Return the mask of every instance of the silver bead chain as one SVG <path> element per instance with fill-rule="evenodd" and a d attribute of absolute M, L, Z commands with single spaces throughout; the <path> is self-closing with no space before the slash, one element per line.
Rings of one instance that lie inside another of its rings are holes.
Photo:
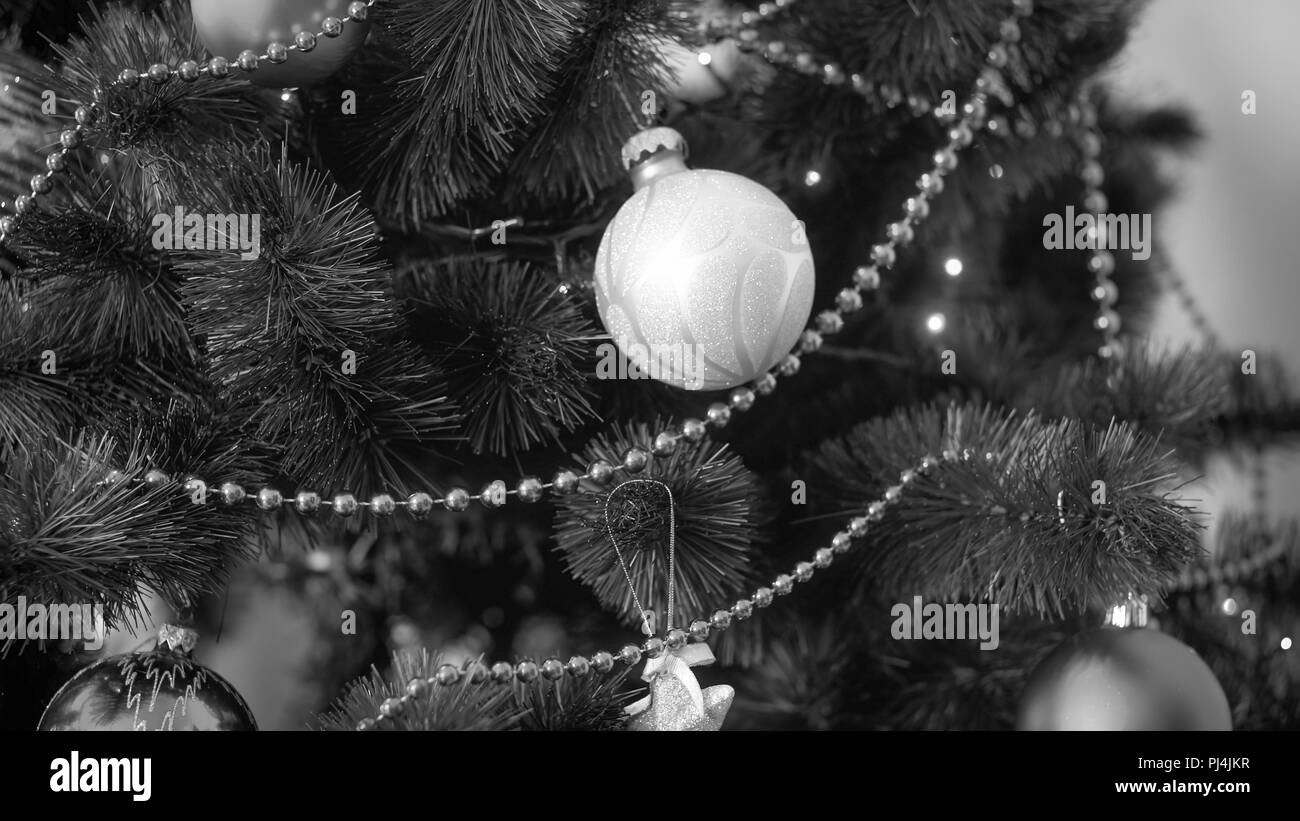
<path fill-rule="evenodd" d="M 59 147 L 46 156 L 47 171 L 34 175 L 30 181 L 31 194 L 17 195 L 13 204 L 15 215 L 25 214 L 35 205 L 38 198 L 52 190 L 54 176 L 66 169 L 66 154 L 82 145 L 86 134 L 100 118 L 109 114 L 104 110 L 103 101 L 107 90 L 117 88 L 135 88 L 146 80 L 155 85 L 161 85 L 176 77 L 189 84 L 206 75 L 216 79 L 228 78 L 233 71 L 251 74 L 257 70 L 263 61 L 275 64 L 286 63 L 291 52 L 307 53 L 314 50 L 320 37 L 333 38 L 340 36 L 349 21 L 359 22 L 366 19 L 370 8 L 378 0 L 353 0 L 348 6 L 346 18 L 330 16 L 324 18 L 318 32 L 302 31 L 295 35 L 292 43 L 272 42 L 260 53 L 248 48 L 233 59 L 217 55 L 202 63 L 192 59 L 183 60 L 173 67 L 159 61 L 141 69 L 129 67 L 122 69 L 114 80 L 95 89 L 93 100 L 78 107 L 73 114 L 77 125 L 60 133 Z M 0 247 L 12 234 L 16 224 L 14 215 L 0 216 Z"/>
<path fill-rule="evenodd" d="M 1101 335 L 1101 343 L 1096 351 L 1098 356 L 1113 363 L 1121 358 L 1123 349 L 1118 339 L 1121 324 L 1119 315 L 1114 309 L 1119 297 L 1117 285 L 1111 277 L 1115 269 L 1114 255 L 1108 248 L 1102 220 L 1095 219 L 1091 247 L 1088 253 L 1087 269 L 1095 278 L 1089 295 L 1098 307 L 1092 325 Z M 1084 93 L 1080 93 L 1078 105 L 1080 117 L 1077 143 L 1081 157 L 1078 173 L 1084 188 L 1082 202 L 1086 213 L 1098 217 L 1107 211 L 1109 201 L 1101 188 L 1104 181 L 1104 171 L 1099 161 L 1102 145 L 1095 105 Z M 1066 225 L 1063 230 L 1073 230 L 1073 226 Z"/>
<path fill-rule="evenodd" d="M 785 356 L 777 366 L 748 385 L 731 389 L 727 402 L 710 403 L 703 419 L 687 417 L 675 429 L 657 432 L 646 447 L 628 447 L 617 466 L 599 459 L 590 463 L 581 477 L 572 470 L 558 469 L 548 483 L 535 476 L 524 476 L 509 490 L 503 480 L 492 480 L 477 495 L 458 487 L 438 496 L 420 491 L 401 500 L 383 492 L 363 501 L 346 492 L 327 498 L 313 490 L 301 490 L 293 496 L 293 504 L 300 513 L 311 514 L 324 507 L 345 518 L 365 509 L 382 518 L 404 509 L 417 518 L 428 514 L 436 504 L 457 512 L 466 510 L 472 501 L 494 509 L 513 496 L 526 503 L 541 501 L 549 490 L 561 496 L 577 492 L 582 478 L 604 487 L 622 476 L 642 473 L 652 457 L 672 455 L 680 441 L 696 442 L 729 424 L 733 413 L 749 411 L 759 396 L 774 392 L 779 377 L 794 376 L 801 366 L 800 354 L 810 354 L 820 349 L 824 338 L 843 329 L 844 316 L 863 307 L 862 292 L 879 289 L 882 271 L 893 267 L 898 249 L 914 239 L 913 227 L 930 215 L 930 201 L 944 190 L 944 176 L 957 168 L 958 152 L 971 144 L 974 133 L 986 125 L 988 90 L 1006 87 L 999 70 L 1015 53 L 1020 31 L 1016 20 L 1033 14 L 1032 0 L 1014 0 L 1012 14 L 1000 26 L 1001 38 L 991 50 L 969 101 L 962 106 L 960 118 L 949 128 L 947 143 L 933 154 L 933 168 L 917 179 L 918 192 L 903 203 L 904 216 L 887 227 L 886 240 L 872 247 L 872 265 L 862 265 L 853 272 L 852 285 L 838 292 L 834 308 L 822 311 L 800 337 L 795 350 Z M 287 501 L 280 491 L 266 486 L 252 496 L 237 482 L 220 483 L 218 493 L 210 495 L 200 477 L 189 477 L 182 482 L 186 491 L 204 503 L 213 495 L 226 505 L 253 504 L 267 511 L 280 509 Z M 160 471 L 150 471 L 144 479 L 150 484 L 168 483 L 171 478 Z M 769 16 L 794 1 L 771 5 Z M 106 481 L 119 481 L 126 477 L 114 470 Z M 356 0 L 348 12 L 360 11 L 361 0 Z"/>
<path fill-rule="evenodd" d="M 631 447 L 623 453 L 620 466 L 596 459 L 580 477 L 571 470 L 558 470 L 546 484 L 534 476 L 523 477 L 511 491 L 501 479 L 490 482 L 476 495 L 458 487 L 438 495 L 417 491 L 401 501 L 381 492 L 365 502 L 346 492 L 327 499 L 313 491 L 298 491 L 291 500 L 296 510 L 307 515 L 325 507 L 345 518 L 364 508 L 381 517 L 404 509 L 417 518 L 428 514 L 436 504 L 452 511 L 464 511 L 473 500 L 493 509 L 513 495 L 525 502 L 539 502 L 549 489 L 561 495 L 576 492 L 583 477 L 599 485 L 608 485 L 622 472 L 633 474 L 643 471 L 651 457 L 673 454 L 679 441 L 697 442 L 729 423 L 733 411 L 746 412 L 760 396 L 774 392 L 779 377 L 790 377 L 799 371 L 800 355 L 818 351 L 824 337 L 842 330 L 844 315 L 862 308 L 861 292 L 878 289 L 881 271 L 893 268 L 898 248 L 912 242 L 914 226 L 930 215 L 929 201 L 944 190 L 943 178 L 958 166 L 958 152 L 971 144 L 974 134 L 990 126 L 987 107 L 990 92 L 1007 100 L 1010 96 L 999 70 L 1014 53 L 1019 34 L 1017 19 L 1033 14 L 1032 0 L 1013 0 L 1014 13 L 1000 25 L 1000 41 L 989 51 L 985 68 L 947 136 L 947 143 L 933 154 L 933 167 L 917 179 L 918 193 L 905 201 L 903 218 L 887 226 L 886 240 L 872 247 L 871 264 L 856 268 L 852 286 L 839 291 L 835 308 L 820 312 L 793 352 L 750 385 L 732 388 L 727 401 L 709 404 L 704 420 L 691 418 L 655 435 L 649 448 Z M 809 581 L 816 570 L 829 567 L 837 554 L 847 552 L 902 494 L 903 488 L 941 463 L 928 456 L 915 469 L 904 471 L 895 485 L 833 537 L 831 543 L 751 595 L 690 624 L 689 630 L 674 628 L 662 639 L 650 636 L 640 646 L 629 644 L 615 653 L 600 651 L 588 657 L 576 655 L 566 663 L 552 657 L 539 665 L 531 661 L 487 665 L 475 660 L 461 667 L 442 665 L 431 678 L 411 680 L 403 697 L 386 699 L 378 717 L 362 719 L 357 730 L 375 729 L 382 719 L 397 717 L 411 700 L 423 697 L 431 686 L 447 686 L 463 681 L 532 682 L 540 675 L 549 680 L 612 672 L 616 660 L 630 666 L 694 642 L 706 642 L 711 632 L 720 632 L 792 591 L 795 584 Z M 110 86 L 134 86 L 143 77 L 160 84 L 176 76 L 188 82 L 204 74 L 223 78 L 232 67 L 253 72 L 260 61 L 283 62 L 288 50 L 310 51 L 315 39 L 300 35 L 293 45 L 271 44 L 263 55 L 244 51 L 235 63 L 216 57 L 203 65 L 185 60 L 174 69 L 160 63 L 141 71 L 126 68 Z M 252 496 L 238 483 L 224 482 L 213 495 L 198 477 L 188 477 L 180 484 L 205 504 L 210 494 L 228 506 L 251 504 L 267 512 L 281 508 L 287 500 L 280 491 L 266 486 Z M 83 134 L 102 112 L 98 102 L 77 109 L 77 127 L 63 132 L 57 161 L 47 161 L 47 166 L 62 165 L 62 155 L 81 143 Z M 36 196 L 49 190 L 49 177 L 43 174 L 40 181 L 33 179 L 33 195 L 14 203 L 19 214 L 31 207 Z M 161 470 L 149 470 L 142 480 L 150 487 L 164 487 L 174 480 Z M 361 21 L 376 0 L 358 0 L 349 6 L 349 19 Z M 320 34 L 329 37 L 341 34 L 342 20 L 327 17 Z M 772 15 L 794 0 L 760 5 L 760 18 Z M 116 469 L 103 481 L 108 485 L 134 480 Z M 823 72 L 824 81 L 835 86 L 843 82 L 835 71 Z M 970 453 L 944 452 L 944 461 L 970 458 Z M 11 216 L 0 227 L 6 235 L 13 227 Z"/>
<path fill-rule="evenodd" d="M 940 458 L 926 456 L 913 468 L 901 471 L 896 485 L 889 486 L 881 497 L 867 506 L 864 514 L 852 517 L 844 529 L 835 534 L 828 545 L 816 549 L 809 560 L 796 563 L 789 573 L 780 574 L 770 583 L 737 600 L 727 608 L 716 610 L 710 617 L 692 620 L 687 628 L 669 628 L 664 638 L 650 637 L 639 644 L 628 644 L 616 652 L 600 651 L 589 656 L 575 655 L 565 662 L 558 658 L 549 658 L 539 664 L 529 659 L 512 664 L 502 661 L 489 665 L 475 658 L 460 665 L 442 664 L 430 678 L 417 677 L 408 681 L 403 696 L 387 698 L 380 706 L 378 716 L 362 718 L 355 727 L 360 731 L 381 729 L 383 720 L 399 718 L 412 701 L 425 698 L 434 687 L 455 685 L 463 682 L 508 684 L 515 681 L 527 684 L 542 678 L 553 681 L 569 676 L 576 679 L 612 673 L 617 662 L 632 668 L 644 658 L 656 658 L 694 643 L 705 643 L 710 636 L 726 630 L 736 621 L 748 619 L 756 610 L 770 606 L 777 598 L 792 593 L 796 584 L 809 582 L 817 570 L 829 568 L 837 555 L 845 554 L 854 547 L 854 540 L 863 538 L 870 529 L 919 477 L 929 475 L 943 463 L 970 462 L 976 456 L 969 449 L 959 452 L 947 449 Z"/>

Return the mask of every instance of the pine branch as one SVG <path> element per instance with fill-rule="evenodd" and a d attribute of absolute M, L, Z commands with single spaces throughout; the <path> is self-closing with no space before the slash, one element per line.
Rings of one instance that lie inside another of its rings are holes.
<path fill-rule="evenodd" d="M 1207 441 L 1215 419 L 1227 415 L 1231 406 L 1231 380 L 1235 365 L 1219 352 L 1185 348 L 1174 353 L 1141 348 L 1129 352 L 1118 369 L 1092 359 L 1045 371 L 1026 388 L 1017 404 L 1045 415 L 1079 419 L 1096 426 L 1116 417 L 1153 436 L 1159 436 L 1177 447 Z"/>
<path fill-rule="evenodd" d="M 243 261 L 238 250 L 185 255 L 176 267 L 185 275 L 184 292 L 196 331 L 206 339 L 211 374 L 233 413 L 240 415 L 249 437 L 280 449 L 280 470 L 294 482 L 329 489 L 373 492 L 423 480 L 423 462 L 437 441 L 449 438 L 454 418 L 441 375 L 401 333 L 396 305 L 388 291 L 387 273 L 378 257 L 374 223 L 354 196 L 344 197 L 326 177 L 258 149 L 246 157 L 231 150 L 213 161 L 230 168 L 225 185 L 213 190 L 191 190 L 187 196 L 203 211 L 261 216 L 261 256 Z"/>
<path fill-rule="evenodd" d="M 543 104 L 544 115 L 515 156 L 509 171 L 507 196 L 546 199 L 593 199 L 599 190 L 622 181 L 623 171 L 618 159 L 622 142 L 645 120 L 640 113 L 641 96 L 646 90 L 661 93 L 669 76 L 660 48 L 665 40 L 677 40 L 685 33 L 680 18 L 673 14 L 679 4 L 673 0 L 608 0 L 585 3 L 573 39 L 566 44 L 552 91 Z"/>
<path fill-rule="evenodd" d="M 186 59 L 201 61 L 206 53 L 189 18 L 188 4 L 170 3 L 150 14 L 123 6 L 93 7 L 83 22 L 84 34 L 54 48 L 63 65 L 59 76 L 47 78 L 59 92 L 59 96 L 83 104 L 95 99 L 96 89 L 107 88 L 101 104 L 108 113 L 97 120 L 85 139 L 93 147 L 113 152 L 129 151 L 140 166 L 147 166 L 171 196 L 188 172 L 188 162 L 203 157 L 209 147 L 227 139 L 246 144 L 279 133 L 285 124 L 276 92 L 257 88 L 236 75 L 222 80 L 205 76 L 188 83 L 174 77 L 159 86 L 144 78 L 134 89 L 119 85 L 107 89 L 125 66 L 139 70 L 158 62 L 173 66 Z"/>
<path fill-rule="evenodd" d="M 1117 422 L 1102 431 L 1071 421 L 1047 423 L 1032 415 L 1018 419 L 1012 412 L 971 405 L 903 410 L 888 418 L 865 423 L 846 437 L 825 443 L 817 454 L 815 495 L 843 511 L 860 510 L 864 502 L 880 497 L 904 470 L 914 469 L 922 456 L 953 452 L 971 456 L 956 463 L 945 462 L 927 478 L 917 480 L 872 532 L 869 547 L 854 553 L 861 576 L 893 596 L 918 594 L 936 600 L 986 599 L 1000 604 L 1004 611 L 1031 610 L 1050 617 L 1105 604 L 1129 591 L 1157 596 L 1160 589 L 1198 550 L 1193 512 L 1159 489 L 1174 476 L 1174 466 L 1159 442 Z M 1105 503 L 1094 503 L 1098 480 L 1105 483 Z"/>
<path fill-rule="evenodd" d="M 13 602 L 19 595 L 38 603 L 103 603 L 106 623 L 115 628 L 138 620 L 146 590 L 156 591 L 171 604 L 181 604 L 218 590 L 233 562 L 248 558 L 249 519 L 244 513 L 215 505 L 196 505 L 173 484 L 150 489 L 140 480 L 152 465 L 141 438 L 127 445 L 102 436 L 83 435 L 68 443 L 47 436 L 27 454 L 5 460 L 0 478 L 0 599 Z M 211 453 L 208 460 L 185 468 L 236 473 L 228 453 Z M 106 478 L 116 468 L 127 480 L 105 485 Z"/>
<path fill-rule="evenodd" d="M 489 193 L 527 123 L 541 116 L 561 52 L 558 46 L 573 37 L 579 7 L 571 0 L 469 0 L 457 3 L 428 3 L 421 0 L 404 0 L 375 7 L 375 47 L 368 47 L 321 95 L 319 138 L 340 150 L 347 172 L 357 177 L 383 221 L 415 226 L 441 214 L 460 201 Z M 356 90 L 358 102 L 356 114 L 341 113 L 337 102 L 342 89 Z M 374 146 L 374 134 L 385 134 L 383 144 Z"/>
<path fill-rule="evenodd" d="M 436 264 L 421 263 L 399 272 L 396 285 L 409 310 L 407 322 L 410 334 L 448 376 L 450 393 L 465 410 L 464 433 L 473 451 L 504 455 L 523 451 L 541 443 L 558 442 L 560 436 L 595 418 L 591 382 L 592 363 L 587 352 L 596 330 L 577 299 L 560 292 L 531 266 L 494 264 L 480 260 L 451 260 Z"/>
<path fill-rule="evenodd" d="M 1257 351 L 1257 374 L 1243 374 L 1241 357 L 1219 350 L 1184 349 L 1172 352 L 1144 346 L 1133 340 L 1120 368 L 1114 370 L 1094 360 L 1041 368 L 1016 395 L 1015 405 L 1049 416 L 1077 418 L 1098 426 L 1115 417 L 1176 446 L 1187 457 L 1201 459 L 1210 449 L 1251 444 L 1264 440 L 1293 443 L 1300 428 L 1300 408 L 1284 374 L 1276 367 L 1277 357 Z"/>
<path fill-rule="evenodd" d="M 765 661 L 736 680 L 735 729 L 838 730 L 1003 730 L 1013 728 L 1020 694 L 1036 663 L 1066 637 L 1070 630 L 1037 622 L 1000 622 L 1000 647 L 987 653 L 969 641 L 892 641 L 890 604 L 874 600 L 845 612 L 822 611 L 786 625 L 765 649 Z"/>
<path fill-rule="evenodd" d="M 169 259 L 151 246 L 148 230 L 150 207 L 138 189 L 113 185 L 73 156 L 68 171 L 69 186 L 52 195 L 52 202 L 20 217 L 10 245 L 22 278 L 0 285 L 0 448 L 31 440 L 34 431 L 66 431 L 99 423 L 100 417 L 136 406 L 151 406 L 173 400 L 192 404 L 205 389 L 198 361 L 199 352 L 187 326 L 176 273 Z"/>
<path fill-rule="evenodd" d="M 553 682 L 540 677 L 528 685 L 515 681 L 512 690 L 512 699 L 515 709 L 522 711 L 519 729 L 527 731 L 607 731 L 624 729 L 628 717 L 623 708 L 642 693 L 638 689 L 623 690 L 630 668 L 624 668 L 614 675 L 591 675 L 577 680 L 568 676 Z"/>
<path fill-rule="evenodd" d="M 486 731 L 510 729 L 518 724 L 523 715 L 511 704 L 509 689 L 488 681 L 474 682 L 471 676 L 463 675 L 459 683 L 449 686 L 428 683 L 443 663 L 441 656 L 422 651 L 418 653 L 394 653 L 392 666 L 384 674 L 373 668 L 370 675 L 352 683 L 346 690 L 315 723 L 317 730 L 352 731 L 366 718 L 377 719 L 380 715 L 380 707 L 387 699 L 400 699 L 408 693 L 408 684 L 417 679 L 425 683 L 423 695 L 405 700 L 398 716 L 379 721 L 375 729 L 405 731 L 438 731 L 459 730 Z"/>
<path fill-rule="evenodd" d="M 717 608 L 728 604 L 756 581 L 754 548 L 762 518 L 758 482 L 737 459 L 715 443 L 680 441 L 673 455 L 653 458 L 644 472 L 635 477 L 661 481 L 672 490 L 672 510 L 662 487 L 643 484 L 603 487 L 583 478 L 579 493 L 556 498 L 556 541 L 568 571 L 591 588 L 603 605 L 632 626 L 642 621 L 610 540 L 610 529 L 615 535 L 640 603 L 664 617 L 667 612 L 667 580 L 670 513 L 676 513 L 676 622 L 686 625 L 691 618 L 707 617 Z M 648 448 L 651 430 L 662 430 L 666 423 L 660 419 L 651 425 L 635 424 L 619 426 L 591 441 L 578 461 L 579 474 L 596 458 L 621 465 L 623 451 L 633 446 Z"/>

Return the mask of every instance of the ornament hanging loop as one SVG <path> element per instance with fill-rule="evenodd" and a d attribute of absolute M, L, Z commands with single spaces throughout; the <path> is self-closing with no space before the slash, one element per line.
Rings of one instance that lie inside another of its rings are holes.
<path fill-rule="evenodd" d="M 653 637 L 656 631 L 656 613 L 643 607 L 637 594 L 628 565 L 620 549 L 609 515 L 610 502 L 619 491 L 630 485 L 643 484 L 655 485 L 663 489 L 668 498 L 669 508 L 668 579 L 668 594 L 665 635 L 672 630 L 675 607 L 675 501 L 671 489 L 661 481 L 653 479 L 629 479 L 616 486 L 606 498 L 604 514 L 606 528 L 618 562 L 627 582 L 633 602 L 642 618 L 642 631 L 649 637 Z"/>

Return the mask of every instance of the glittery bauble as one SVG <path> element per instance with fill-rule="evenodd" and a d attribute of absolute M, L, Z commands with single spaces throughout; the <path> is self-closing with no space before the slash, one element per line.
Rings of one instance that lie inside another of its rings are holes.
<path fill-rule="evenodd" d="M 1227 700 L 1215 676 L 1190 647 L 1150 627 L 1104 628 L 1091 630 L 1070 638 L 1048 656 L 1032 674 L 1021 701 L 1018 728 L 1024 730 L 1231 730 L 1231 716 Z"/>
<path fill-rule="evenodd" d="M 212 730 L 217 731 L 257 730 L 255 719 L 241 696 L 224 678 L 197 664 L 182 652 L 161 649 L 101 660 L 81 670 L 59 689 L 43 714 L 38 729 L 44 731 Z"/>
<path fill-rule="evenodd" d="M 715 659 L 708 645 L 700 643 L 682 646 L 648 659 L 641 678 L 650 684 L 650 695 L 624 708 L 631 716 L 627 729 L 635 731 L 715 731 L 720 729 L 734 698 L 734 689 L 726 684 L 701 689 L 691 667 L 713 664 Z"/>
<path fill-rule="evenodd" d="M 677 152 L 667 151 L 663 159 L 652 158 L 632 174 L 638 189 L 618 212 L 604 233 L 595 264 L 595 286 L 599 313 L 614 342 L 642 374 L 689 390 L 716 390 L 738 386 L 764 373 L 790 351 L 806 324 L 814 295 L 814 263 L 803 225 L 774 193 L 745 177 L 720 170 L 687 170 Z"/>
<path fill-rule="evenodd" d="M 274 42 L 287 46 L 293 44 L 297 33 L 306 32 L 316 35 L 314 48 L 307 52 L 289 51 L 285 61 L 277 64 L 263 58 L 252 73 L 231 72 L 232 76 L 243 76 L 258 85 L 274 88 L 308 86 L 324 80 L 343 66 L 366 37 L 368 22 L 349 20 L 347 12 L 350 0 L 191 0 L 192 17 L 201 41 L 213 55 L 224 57 L 233 63 L 243 50 L 251 50 L 258 55 L 266 54 L 268 45 Z M 342 33 L 335 38 L 322 35 L 322 23 L 328 16 L 343 21 Z"/>
<path fill-rule="evenodd" d="M 720 729 L 734 698 L 734 689 L 727 685 L 716 685 L 702 689 L 703 709 L 699 709 L 693 702 L 687 687 L 678 677 L 665 675 L 656 677 L 650 684 L 651 706 L 629 720 L 628 729 L 635 731 L 716 731 Z"/>

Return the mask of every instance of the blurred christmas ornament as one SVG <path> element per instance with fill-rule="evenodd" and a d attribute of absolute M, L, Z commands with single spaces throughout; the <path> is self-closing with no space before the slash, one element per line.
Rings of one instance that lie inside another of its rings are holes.
<path fill-rule="evenodd" d="M 37 729 L 44 731 L 83 730 L 216 730 L 220 731 L 257 730 L 255 719 L 241 696 L 225 679 L 194 662 L 189 655 L 198 637 L 194 631 L 165 625 L 160 630 L 156 649 L 101 660 L 81 670 L 62 686 L 46 708 Z"/>
<path fill-rule="evenodd" d="M 734 698 L 734 689 L 726 684 L 701 689 L 690 667 L 712 664 L 715 659 L 707 644 L 689 644 L 677 651 L 667 651 L 658 658 L 647 660 L 642 678 L 650 684 L 650 695 L 625 708 L 632 717 L 627 728 L 637 731 L 711 731 L 720 729 Z"/>
<path fill-rule="evenodd" d="M 698 51 L 667 40 L 662 49 L 665 61 L 676 81 L 668 88 L 668 93 L 673 97 L 684 102 L 702 104 L 725 96 L 740 71 L 743 55 L 734 40 L 725 40 L 702 47 Z"/>
<path fill-rule="evenodd" d="M 622 352 L 644 374 L 687 390 L 716 390 L 738 386 L 766 372 L 789 352 L 806 324 L 813 299 L 814 263 L 803 225 L 774 193 L 745 177 L 718 170 L 690 170 L 685 164 L 686 143 L 675 129 L 654 128 L 636 134 L 623 147 L 624 166 L 629 169 L 635 191 L 607 227 L 597 254 L 594 278 L 599 312 L 606 329 Z"/>
<path fill-rule="evenodd" d="M 274 88 L 308 86 L 324 80 L 343 66 L 365 39 L 369 23 L 349 18 L 350 0 L 190 0 L 195 27 L 203 43 L 214 56 L 224 57 L 233 65 L 238 64 L 240 54 L 248 49 L 256 55 L 270 55 L 273 42 L 282 49 L 296 44 L 299 49 L 288 52 L 283 62 L 260 61 L 253 72 L 231 72 L 261 86 Z M 341 33 L 329 36 L 337 23 L 341 23 Z"/>
<path fill-rule="evenodd" d="M 1020 707 L 1019 730 L 1231 730 L 1231 714 L 1224 692 L 1210 669 L 1191 648 L 1145 624 L 1145 600 L 1134 599 L 1111 610 L 1106 626 L 1071 637 L 1049 655 L 1030 676 Z"/>

